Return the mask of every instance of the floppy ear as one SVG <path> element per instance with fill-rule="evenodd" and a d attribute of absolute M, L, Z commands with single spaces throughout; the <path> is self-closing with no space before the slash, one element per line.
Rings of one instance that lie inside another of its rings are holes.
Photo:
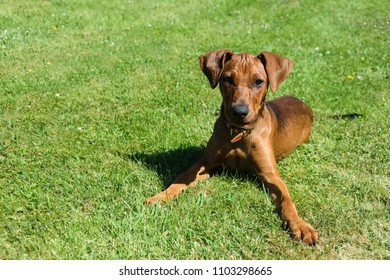
<path fill-rule="evenodd" d="M 283 81 L 287 77 L 291 71 L 293 67 L 293 62 L 290 60 L 277 54 L 270 52 L 262 52 L 257 56 L 263 64 L 267 73 L 268 78 L 270 86 L 272 92 L 276 92 L 279 86 Z"/>
<path fill-rule="evenodd" d="M 199 63 L 201 68 L 203 72 L 207 77 L 209 81 L 212 88 L 214 89 L 217 85 L 221 75 L 225 63 L 232 58 L 233 52 L 229 49 L 222 49 L 224 50 L 219 50 L 207 53 L 203 55 L 199 56 Z"/>

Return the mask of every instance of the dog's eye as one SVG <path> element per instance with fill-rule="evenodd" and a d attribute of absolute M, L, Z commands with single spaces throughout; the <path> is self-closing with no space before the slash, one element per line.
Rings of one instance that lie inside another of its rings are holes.
<path fill-rule="evenodd" d="M 222 79 L 225 84 L 233 86 L 234 84 L 234 82 L 232 78 L 228 76 L 224 77 L 222 78 L 224 79 Z"/>
<path fill-rule="evenodd" d="M 264 81 L 260 79 L 258 79 L 254 82 L 254 86 L 257 87 L 259 87 L 263 85 Z"/>

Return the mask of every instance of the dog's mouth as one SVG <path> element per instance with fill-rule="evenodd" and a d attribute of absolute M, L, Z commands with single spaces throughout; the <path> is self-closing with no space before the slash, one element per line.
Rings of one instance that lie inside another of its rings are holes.
<path fill-rule="evenodd" d="M 257 118 L 257 114 L 253 113 L 252 113 L 244 118 L 237 117 L 230 115 L 232 114 L 226 114 L 225 112 L 224 116 L 227 124 L 234 127 L 242 129 L 249 129 L 253 128 L 255 122 Z"/>
<path fill-rule="evenodd" d="M 236 121 L 234 122 L 227 120 L 227 123 L 229 126 L 241 129 L 252 129 L 254 125 L 253 126 L 254 121 L 250 122 L 238 122 Z"/>
<path fill-rule="evenodd" d="M 225 108 L 222 104 L 221 108 L 221 112 L 223 115 L 226 123 L 230 126 L 243 129 L 249 129 L 253 127 L 253 123 L 257 118 L 257 114 L 251 110 L 246 106 L 234 106 L 227 108 L 229 109 Z"/>

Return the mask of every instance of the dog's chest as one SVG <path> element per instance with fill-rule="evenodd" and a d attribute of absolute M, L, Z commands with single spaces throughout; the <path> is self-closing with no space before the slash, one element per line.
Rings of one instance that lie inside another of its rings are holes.
<path fill-rule="evenodd" d="M 248 158 L 248 152 L 240 148 L 234 148 L 229 151 L 226 155 L 223 161 L 223 163 L 224 167 L 231 171 L 250 172 L 250 164 L 248 164 L 249 159 Z"/>

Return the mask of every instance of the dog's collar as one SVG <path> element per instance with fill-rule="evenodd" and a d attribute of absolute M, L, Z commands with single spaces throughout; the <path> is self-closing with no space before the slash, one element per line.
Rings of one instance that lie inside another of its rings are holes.
<path fill-rule="evenodd" d="M 236 135 L 236 136 L 231 139 L 231 143 L 233 143 L 237 142 L 241 140 L 250 134 L 251 134 L 252 130 L 253 129 L 241 129 L 241 132 Z M 232 137 L 233 135 L 233 128 L 231 128 L 230 133 Z"/>
<path fill-rule="evenodd" d="M 235 127 L 230 125 L 225 121 L 225 123 L 229 129 L 230 131 L 230 136 L 233 137 L 230 142 L 233 143 L 235 143 L 241 140 L 250 134 L 251 134 L 252 130 L 253 129 L 247 129 Z M 234 136 L 234 132 L 238 130 L 240 132 Z"/>
<path fill-rule="evenodd" d="M 235 143 L 241 140 L 247 136 L 252 133 L 253 128 L 250 128 L 246 129 L 230 125 L 227 121 L 224 115 L 224 107 L 222 103 L 221 108 L 221 115 L 224 122 L 228 128 L 230 132 L 230 136 L 234 138 L 231 139 L 231 143 Z M 237 131 L 239 133 L 234 136 L 234 132 Z"/>

